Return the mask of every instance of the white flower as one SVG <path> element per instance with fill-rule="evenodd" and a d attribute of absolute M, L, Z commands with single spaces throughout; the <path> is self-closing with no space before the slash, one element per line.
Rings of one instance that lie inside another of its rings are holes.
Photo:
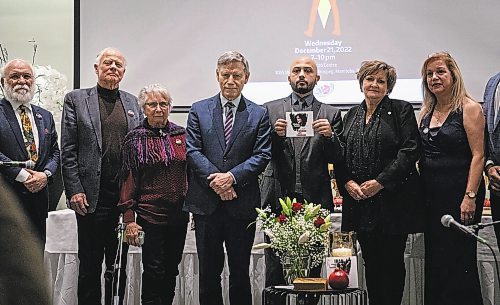
<path fill-rule="evenodd" d="M 265 247 L 270 247 L 280 258 L 282 262 L 287 258 L 294 257 L 302 257 L 306 256 L 311 257 L 311 267 L 319 266 L 323 261 L 328 245 L 328 229 L 321 228 L 322 224 L 326 227 L 330 225 L 329 211 L 322 209 L 320 205 L 316 205 L 312 203 L 300 203 L 287 197 L 284 199 L 280 199 L 281 211 L 278 215 L 272 212 L 269 206 L 262 210 L 257 208 L 257 222 L 261 229 L 271 240 Z M 317 221 L 320 217 L 322 221 Z M 265 245 L 257 245 L 260 247 Z"/>
<path fill-rule="evenodd" d="M 308 241 L 310 236 L 310 232 L 308 231 L 305 232 L 299 237 L 298 242 L 300 244 L 304 244 Z"/>
<path fill-rule="evenodd" d="M 264 232 L 271 240 L 275 238 L 274 234 L 273 233 L 270 229 L 265 229 Z"/>
<path fill-rule="evenodd" d="M 266 249 L 271 247 L 271 245 L 267 243 L 260 243 L 255 245 L 251 248 L 256 249 Z"/>

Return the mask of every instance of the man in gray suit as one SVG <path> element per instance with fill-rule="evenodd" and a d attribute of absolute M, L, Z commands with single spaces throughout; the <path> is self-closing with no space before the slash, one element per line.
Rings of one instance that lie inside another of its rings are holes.
<path fill-rule="evenodd" d="M 489 179 L 490 199 L 493 222 L 494 221 L 500 220 L 500 129 L 499 125 L 500 117 L 500 73 L 499 73 L 492 77 L 491 77 L 485 89 L 484 98 L 483 110 L 485 114 L 486 122 L 486 134 L 487 146 L 485 171 Z M 494 227 L 498 245 L 500 246 L 500 225 L 495 225 Z"/>
<path fill-rule="evenodd" d="M 301 57 L 294 60 L 291 65 L 288 80 L 293 91 L 291 95 L 284 98 L 269 102 L 264 105 L 269 113 L 270 123 L 273 128 L 271 135 L 272 141 L 272 159 L 265 171 L 261 183 L 262 201 L 264 206 L 270 206 L 275 213 L 280 210 L 278 199 L 287 196 L 295 198 L 301 203 L 304 199 L 328 209 L 333 208 L 333 202 L 330 179 L 328 171 L 328 163 L 333 163 L 340 158 L 341 152 L 334 149 L 335 136 L 334 131 L 339 135 L 342 130 L 342 122 L 339 110 L 329 105 L 320 102 L 313 96 L 313 90 L 320 78 L 317 72 L 316 63 L 309 57 Z M 315 132 L 313 137 L 286 137 L 287 122 L 285 118 L 285 113 L 295 111 L 313 111 L 313 121 L 312 125 Z M 279 259 L 270 249 L 265 249 L 266 265 L 266 287 L 285 283 Z M 311 276 L 319 276 L 320 269 L 312 271 Z"/>
<path fill-rule="evenodd" d="M 61 149 L 63 179 L 68 206 L 76 212 L 79 250 L 78 305 L 101 304 L 101 277 L 103 256 L 106 264 L 105 281 L 105 304 L 111 304 L 111 300 L 114 265 L 118 244 L 116 229 L 119 217 L 119 212 L 116 205 L 119 200 L 119 191 L 120 149 L 122 141 L 126 134 L 141 123 L 142 114 L 135 96 L 118 89 L 126 68 L 125 58 L 119 50 L 112 48 L 105 48 L 97 57 L 94 67 L 98 79 L 96 87 L 72 91 L 66 95 L 63 107 Z M 127 248 L 123 252 L 119 296 L 122 303 L 125 281 L 125 264 Z"/>

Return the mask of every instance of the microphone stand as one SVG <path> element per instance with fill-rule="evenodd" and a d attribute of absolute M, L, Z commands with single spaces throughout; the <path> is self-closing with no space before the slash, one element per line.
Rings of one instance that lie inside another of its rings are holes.
<path fill-rule="evenodd" d="M 479 223 L 474 225 L 468 226 L 471 228 L 478 234 L 479 230 L 484 228 L 490 226 L 498 224 L 500 224 L 500 220 L 498 221 L 494 221 L 490 223 Z"/>
<path fill-rule="evenodd" d="M 500 224 L 500 221 L 493 221 L 490 223 L 479 223 L 474 225 L 470 225 L 469 228 L 473 229 L 476 237 L 479 237 L 479 230 L 483 229 L 483 228 L 497 224 Z M 495 253 L 492 247 L 487 243 L 485 242 L 481 242 L 484 244 L 488 247 L 492 254 L 494 259 L 495 264 L 495 268 L 497 277 L 497 281 L 500 282 L 500 275 L 498 263 Z"/>
<path fill-rule="evenodd" d="M 119 305 L 119 291 L 121 272 L 122 259 L 123 245 L 124 233 L 126 225 L 123 221 L 123 214 L 120 214 L 119 221 L 117 228 L 116 228 L 118 240 L 118 245 L 114 264 L 114 268 L 112 285 L 112 289 L 113 305 Z"/>

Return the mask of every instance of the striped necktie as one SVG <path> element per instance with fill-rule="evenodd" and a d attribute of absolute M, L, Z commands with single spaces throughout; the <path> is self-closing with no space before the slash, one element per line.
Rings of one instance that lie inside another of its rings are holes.
<path fill-rule="evenodd" d="M 22 127 L 23 132 L 25 139 L 25 146 L 28 152 L 30 159 L 31 160 L 35 162 L 38 160 L 38 155 L 36 145 L 32 128 L 32 125 L 29 117 L 26 111 L 27 107 L 23 105 L 21 105 L 20 107 L 19 105 L 20 112 L 20 116 Z"/>
<path fill-rule="evenodd" d="M 229 139 L 231 135 L 233 124 L 234 117 L 233 110 L 235 106 L 232 102 L 226 102 L 225 107 L 226 117 L 224 125 L 224 136 L 226 144 L 229 142 Z"/>

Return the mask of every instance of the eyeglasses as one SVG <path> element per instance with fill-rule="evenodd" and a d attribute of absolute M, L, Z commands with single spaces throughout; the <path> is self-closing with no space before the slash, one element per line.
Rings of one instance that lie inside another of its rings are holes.
<path fill-rule="evenodd" d="M 153 109 L 155 109 L 159 106 L 164 109 L 169 107 L 170 105 L 170 103 L 168 102 L 148 102 L 144 104 Z"/>

